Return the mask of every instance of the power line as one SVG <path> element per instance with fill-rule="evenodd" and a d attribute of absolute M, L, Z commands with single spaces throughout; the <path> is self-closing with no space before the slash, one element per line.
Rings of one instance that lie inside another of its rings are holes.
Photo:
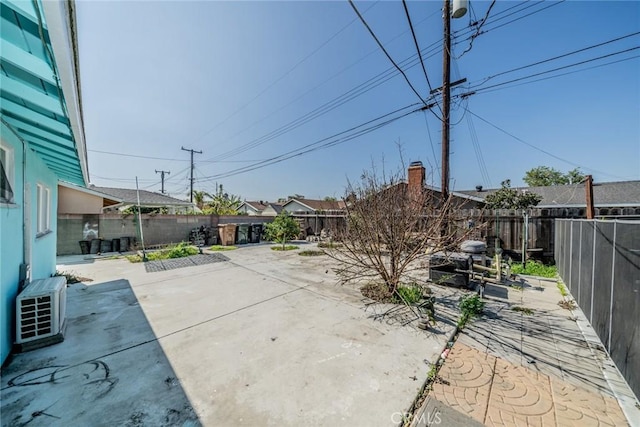
<path fill-rule="evenodd" d="M 315 109 L 269 133 L 240 146 L 212 158 L 211 161 L 215 161 L 215 159 L 225 159 L 241 153 L 258 146 L 301 126 L 317 118 L 354 99 L 393 78 L 397 72 L 397 68 L 391 67 L 352 89 Z M 418 55 L 415 54 L 400 62 L 400 66 L 405 65 L 409 69 L 418 64 Z M 422 54 L 430 51 L 430 57 L 439 52 L 438 46 L 439 42 L 437 41 L 422 50 Z M 244 129 L 233 136 L 234 137 L 247 130 L 246 126 Z M 316 88 L 335 77 L 333 76 L 316 87 Z M 504 11 L 494 14 L 494 17 L 506 12 Z M 249 126 L 249 128 L 260 122 L 261 120 Z M 432 15 L 431 15 L 419 22 L 423 22 Z M 308 91 L 296 100 L 310 92 Z M 368 54 L 365 57 L 375 52 L 373 51 Z M 360 60 L 355 62 L 352 66 L 358 63 Z M 514 9 L 513 7 L 506 10 Z M 509 16 L 517 12 L 513 12 Z M 504 17 L 498 19 L 504 19 Z"/>
<path fill-rule="evenodd" d="M 349 2 L 355 12 L 376 42 L 380 48 L 390 61 L 395 67 L 403 76 L 405 80 L 417 97 L 421 100 L 423 104 L 427 105 L 427 103 L 417 91 L 411 83 L 405 73 L 392 58 L 382 44 L 370 27 L 364 19 L 354 4 L 353 0 L 349 0 Z"/>
<path fill-rule="evenodd" d="M 620 178 L 620 177 L 588 167 L 575 163 L 571 161 L 558 156 L 550 152 L 538 147 L 533 144 L 529 143 L 494 124 L 467 109 L 467 112 L 471 114 L 482 121 L 514 139 L 523 144 L 535 150 L 543 153 L 558 160 L 573 166 L 576 167 L 590 170 L 597 173 L 604 175 L 611 176 L 616 178 Z"/>
<path fill-rule="evenodd" d="M 406 17 L 409 25 L 411 34 L 418 54 L 423 72 L 429 88 L 430 92 L 434 90 L 433 89 L 428 76 L 422 56 L 414 29 L 408 9 L 406 2 L 406 0 L 402 0 L 403 5 L 405 12 Z"/>
<path fill-rule="evenodd" d="M 413 104 L 400 108 L 371 120 L 330 136 L 290 151 L 281 154 L 265 161 L 223 173 L 206 177 L 202 180 L 212 180 L 235 175 L 251 171 L 277 163 L 315 151 L 343 143 L 371 132 L 427 107 L 422 107 L 405 112 L 404 111 L 419 104 Z M 400 112 L 400 114 L 393 117 L 382 122 L 379 121 Z M 358 129 L 373 123 L 376 123 L 364 129 Z"/>
<path fill-rule="evenodd" d="M 634 46 L 634 47 L 611 53 L 597 57 L 582 61 L 545 71 L 514 79 L 504 82 L 485 87 L 481 87 L 475 91 L 476 93 L 485 91 L 489 89 L 505 85 L 516 82 L 546 74 L 565 69 L 585 64 L 606 58 L 640 49 L 640 46 Z"/>
<path fill-rule="evenodd" d="M 542 60 L 526 65 L 518 67 L 492 75 L 484 79 L 480 84 L 483 84 L 492 79 L 503 75 L 529 68 L 539 65 L 583 52 L 610 44 L 628 38 L 639 35 L 640 31 L 622 36 L 592 45 L 576 50 Z M 472 88 L 476 87 L 480 85 L 475 85 L 470 87 Z"/>
<path fill-rule="evenodd" d="M 270 84 L 246 103 L 237 109 L 198 138 L 193 142 L 198 142 L 213 131 L 243 110 L 251 104 L 294 71 L 298 67 L 318 52 L 349 27 L 357 20 L 355 18 L 344 26 L 319 46 L 300 60 L 286 72 Z M 379 1 L 376 1 L 362 13 L 365 13 L 375 6 Z"/>

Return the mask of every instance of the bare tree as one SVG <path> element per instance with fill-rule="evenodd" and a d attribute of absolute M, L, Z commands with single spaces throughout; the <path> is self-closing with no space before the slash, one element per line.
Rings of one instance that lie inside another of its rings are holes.
<path fill-rule="evenodd" d="M 346 193 L 346 226 L 337 232 L 336 240 L 341 243 L 327 253 L 340 263 L 336 271 L 343 282 L 355 280 L 382 280 L 390 297 L 395 292 L 407 274 L 421 266 L 421 261 L 428 253 L 451 249 L 467 238 L 471 230 L 460 225 L 468 222 L 455 219 L 456 205 L 453 198 L 443 200 L 440 192 L 418 185 L 410 188 L 405 179 L 404 169 L 390 176 L 383 172 L 380 176 L 374 168 L 363 173 L 359 183 L 348 182 Z"/>

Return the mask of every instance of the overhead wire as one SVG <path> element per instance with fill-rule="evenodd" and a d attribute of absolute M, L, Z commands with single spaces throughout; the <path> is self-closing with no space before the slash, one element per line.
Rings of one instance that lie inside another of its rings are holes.
<path fill-rule="evenodd" d="M 291 150 L 287 152 L 258 163 L 226 172 L 206 177 L 207 180 L 217 179 L 235 175 L 257 169 L 277 163 L 315 151 L 333 146 L 356 138 L 371 132 L 394 122 L 415 112 L 419 111 L 426 107 L 413 108 L 418 104 L 414 103 L 400 108 L 350 128 L 301 147 Z M 364 128 L 363 127 L 371 124 L 371 126 Z M 397 114 L 393 117 L 389 118 L 387 117 Z M 406 112 L 410 107 L 411 111 Z"/>
<path fill-rule="evenodd" d="M 372 37 L 389 60 L 402 75 L 409 86 L 416 95 L 422 102 L 425 106 L 427 103 L 425 100 L 415 88 L 408 78 L 405 72 L 400 67 L 393 59 L 387 51 L 383 44 L 380 41 L 364 18 L 360 13 L 354 3 L 353 0 L 349 0 L 349 3 L 363 24 L 369 32 Z"/>
<path fill-rule="evenodd" d="M 302 64 L 318 52 L 354 23 L 358 20 L 354 18 L 320 45 L 295 64 L 286 72 L 270 84 L 246 103 L 237 109 L 198 138 L 193 142 L 198 142 L 215 130 L 230 119 L 246 108 L 277 84 L 289 75 Z M 362 13 L 365 13 L 375 6 L 379 1 L 375 1 Z"/>
<path fill-rule="evenodd" d="M 271 140 L 303 125 L 354 99 L 393 78 L 397 72 L 396 67 L 391 67 L 345 93 L 329 101 L 317 108 L 279 128 L 269 133 L 240 146 L 212 158 L 211 160 L 224 159 L 234 156 L 263 144 Z M 409 69 L 418 64 L 418 55 L 414 54 L 401 62 L 400 65 Z M 439 40 L 422 50 L 422 53 L 430 52 L 430 57 L 441 51 Z M 492 16 L 497 16 L 501 13 L 497 13 Z"/>
<path fill-rule="evenodd" d="M 473 112 L 469 110 L 467 110 L 469 114 L 473 115 L 480 120 L 494 128 L 521 143 L 533 149 L 570 165 L 580 168 L 590 170 L 597 173 L 604 175 L 620 178 L 614 175 L 589 167 L 584 166 L 571 161 L 556 155 L 552 153 L 526 141 L 516 136 Z"/>
<path fill-rule="evenodd" d="M 423 58 L 412 22 L 406 1 L 407 0 L 402 0 L 402 2 L 405 13 L 410 29 L 410 30 L 422 69 L 428 86 L 431 94 L 434 91 L 427 73 Z M 437 104 L 439 110 L 442 114 L 442 110 L 439 104 Z"/>
<path fill-rule="evenodd" d="M 476 26 L 475 32 L 470 36 L 469 41 L 469 45 L 460 55 L 455 58 L 459 59 L 472 49 L 474 40 L 481 34 L 481 30 L 484 25 L 489 17 L 490 13 L 496 2 L 496 0 L 493 0 L 488 9 L 484 17 L 480 22 L 473 23 L 469 26 Z"/>
<path fill-rule="evenodd" d="M 483 92 L 493 88 L 536 77 L 542 75 L 547 74 L 565 69 L 574 67 L 618 55 L 640 49 L 640 46 L 635 46 L 630 48 L 596 57 L 552 69 L 517 78 L 504 82 L 484 87 L 479 87 L 478 89 L 474 89 L 475 93 Z M 476 87 L 475 85 L 472 89 Z"/>
<path fill-rule="evenodd" d="M 579 49 L 559 55 L 525 65 L 501 72 L 492 75 L 483 79 L 482 80 L 481 85 L 492 79 L 500 76 L 536 66 L 570 56 L 613 43 L 632 37 L 640 35 L 640 32 L 635 32 L 626 35 L 617 37 L 606 41 L 595 44 Z M 471 88 L 476 87 L 479 85 L 477 85 L 469 87 Z"/>

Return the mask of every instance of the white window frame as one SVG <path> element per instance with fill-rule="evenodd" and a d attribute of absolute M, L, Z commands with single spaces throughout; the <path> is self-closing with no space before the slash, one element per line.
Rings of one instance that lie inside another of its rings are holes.
<path fill-rule="evenodd" d="M 37 209 L 37 234 L 40 235 L 50 232 L 50 223 L 51 201 L 51 192 L 50 188 L 43 184 L 37 183 L 36 201 Z"/>
<path fill-rule="evenodd" d="M 13 191 L 13 195 L 12 199 L 8 200 L 0 200 L 0 204 L 13 204 L 15 201 L 15 161 L 14 152 L 13 148 L 6 145 L 0 142 L 0 150 L 4 152 L 5 162 L 3 166 L 10 186 Z"/>

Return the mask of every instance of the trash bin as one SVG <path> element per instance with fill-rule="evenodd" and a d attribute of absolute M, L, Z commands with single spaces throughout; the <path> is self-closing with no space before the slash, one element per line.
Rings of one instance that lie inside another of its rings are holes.
<path fill-rule="evenodd" d="M 251 224 L 249 236 L 250 243 L 259 243 L 261 238 L 262 232 L 262 224 Z"/>
<path fill-rule="evenodd" d="M 112 241 L 110 240 L 102 240 L 101 243 L 100 248 L 100 252 L 102 253 L 111 252 L 112 250 Z"/>
<path fill-rule="evenodd" d="M 129 237 L 121 237 L 120 240 L 120 252 L 127 252 L 129 249 Z"/>
<path fill-rule="evenodd" d="M 219 232 L 219 238 L 220 244 L 226 246 L 230 246 L 235 243 L 236 225 L 234 224 L 224 224 L 218 226 Z"/>
<path fill-rule="evenodd" d="M 238 224 L 236 234 L 236 243 L 239 244 L 245 244 L 249 243 L 249 235 L 250 225 L 248 224 Z"/>
<path fill-rule="evenodd" d="M 90 241 L 86 240 L 80 240 L 79 243 L 81 251 L 81 254 L 85 255 L 90 253 Z"/>
<path fill-rule="evenodd" d="M 120 238 L 115 238 L 117 239 L 112 239 L 112 251 L 117 252 L 121 251 L 120 250 Z"/>
<path fill-rule="evenodd" d="M 99 251 L 100 253 L 101 244 L 101 240 L 99 239 L 94 239 L 90 241 L 90 254 L 97 254 Z"/>

